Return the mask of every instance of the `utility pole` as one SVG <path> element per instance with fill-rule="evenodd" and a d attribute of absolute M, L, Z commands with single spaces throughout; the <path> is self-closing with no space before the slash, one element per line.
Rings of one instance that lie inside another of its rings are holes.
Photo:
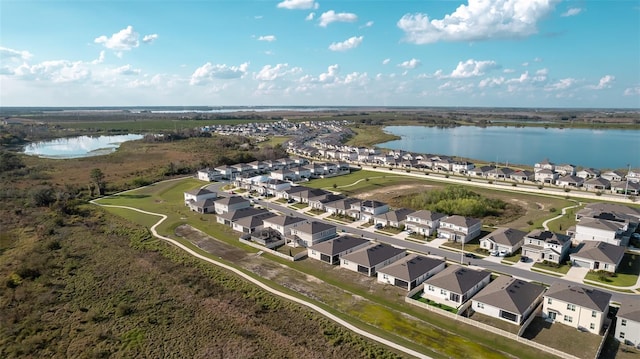
<path fill-rule="evenodd" d="M 628 165 L 628 171 L 626 176 L 626 180 L 625 193 L 625 199 L 627 199 L 629 198 L 628 193 L 629 176 L 630 172 L 630 164 L 626 164 Z"/>

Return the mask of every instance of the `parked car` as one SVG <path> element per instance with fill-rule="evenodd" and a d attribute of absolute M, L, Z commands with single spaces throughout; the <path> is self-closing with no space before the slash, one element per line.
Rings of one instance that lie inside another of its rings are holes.
<path fill-rule="evenodd" d="M 465 252 L 465 257 L 472 258 L 476 258 L 475 254 L 471 253 L 472 252 L 467 252 L 466 254 Z"/>
<path fill-rule="evenodd" d="M 520 262 L 528 262 L 529 258 L 525 256 L 523 256 L 520 258 Z"/>
<path fill-rule="evenodd" d="M 497 256 L 499 255 L 499 251 L 495 250 L 491 250 L 493 251 L 490 251 L 490 255 L 493 256 Z"/>

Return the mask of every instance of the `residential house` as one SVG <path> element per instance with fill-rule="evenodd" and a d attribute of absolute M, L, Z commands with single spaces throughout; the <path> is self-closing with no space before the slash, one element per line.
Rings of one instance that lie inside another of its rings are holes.
<path fill-rule="evenodd" d="M 599 335 L 601 331 L 609 310 L 609 303 L 612 296 L 610 293 L 594 289 L 590 289 L 579 286 L 557 282 L 552 284 L 544 295 L 542 315 L 546 319 Z"/>
<path fill-rule="evenodd" d="M 510 177 L 515 171 L 512 169 L 507 167 L 504 167 L 500 168 L 496 168 L 488 173 L 488 177 L 491 178 L 499 180 L 504 180 L 510 178 Z"/>
<path fill-rule="evenodd" d="M 299 245 L 306 247 L 308 247 L 335 237 L 337 235 L 336 226 L 324 222 L 314 221 L 309 222 L 305 222 L 291 228 L 291 234 L 284 237 L 288 239 L 289 244 L 295 247 Z"/>
<path fill-rule="evenodd" d="M 610 183 L 607 179 L 599 177 L 595 177 L 589 179 L 585 181 L 583 185 L 585 189 L 592 191 L 603 191 L 610 188 L 611 184 Z"/>
<path fill-rule="evenodd" d="M 219 214 L 217 214 L 217 222 L 221 224 L 226 224 L 224 225 L 232 226 L 234 222 L 242 218 L 253 216 L 261 215 L 269 211 L 262 209 L 258 209 L 251 207 L 247 207 L 249 208 L 244 208 Z"/>
<path fill-rule="evenodd" d="M 512 254 L 522 247 L 527 232 L 522 231 L 510 228 L 499 228 L 489 234 L 480 240 L 480 247 L 489 251 L 494 251 L 506 254 Z"/>
<path fill-rule="evenodd" d="M 558 173 L 552 171 L 547 169 L 541 169 L 537 171 L 536 170 L 534 177 L 535 182 L 547 183 L 551 184 L 555 183 L 558 177 Z"/>
<path fill-rule="evenodd" d="M 596 169 L 592 168 L 586 168 L 576 172 L 576 175 L 585 179 L 585 180 L 588 179 L 595 178 L 600 176 L 600 171 Z"/>
<path fill-rule="evenodd" d="M 507 276 L 499 276 L 479 292 L 472 300 L 472 309 L 476 312 L 515 324 L 520 325 L 529 317 L 542 300 L 545 291 L 545 287 L 525 281 Z"/>
<path fill-rule="evenodd" d="M 476 167 L 473 163 L 464 161 L 459 161 L 461 162 L 454 162 L 452 165 L 452 171 L 461 174 L 466 174 L 468 173 Z"/>
<path fill-rule="evenodd" d="M 373 219 L 374 216 L 387 212 L 389 210 L 389 206 L 385 203 L 373 200 L 364 200 L 359 202 L 355 202 L 351 204 L 351 211 L 348 212 L 348 214 L 357 219 L 366 220 L 368 221 Z"/>
<path fill-rule="evenodd" d="M 284 181 L 276 179 L 269 179 L 263 183 L 263 187 L 257 188 L 258 192 L 264 195 L 272 196 L 276 196 L 277 193 L 281 193 L 291 188 L 291 182 Z"/>
<path fill-rule="evenodd" d="M 408 215 L 416 211 L 410 209 L 404 208 L 394 210 L 390 211 L 374 216 L 374 224 L 379 224 L 386 227 L 387 226 L 391 227 L 400 228 L 400 226 L 404 225 Z"/>
<path fill-rule="evenodd" d="M 205 168 L 206 169 L 202 169 L 197 172 L 197 178 L 200 180 L 209 182 L 213 181 L 217 181 L 221 179 L 222 175 L 217 171 L 213 169 Z"/>
<path fill-rule="evenodd" d="M 232 228 L 236 231 L 244 233 L 253 233 L 258 230 L 262 229 L 263 225 L 263 220 L 269 218 L 276 216 L 276 214 L 267 211 L 263 213 L 245 217 L 235 220 L 232 224 Z"/>
<path fill-rule="evenodd" d="M 209 190 L 205 188 L 199 188 L 184 192 L 184 201 L 187 206 L 192 202 L 201 201 L 207 199 L 214 199 L 217 197 L 217 193 Z"/>
<path fill-rule="evenodd" d="M 570 237 L 566 235 L 538 229 L 530 232 L 525 236 L 522 248 L 522 255 L 530 258 L 536 261 L 546 261 L 558 264 L 562 263 L 570 248 L 571 242 Z"/>
<path fill-rule="evenodd" d="M 615 338 L 622 343 L 636 347 L 640 347 L 640 302 L 634 299 L 627 299 L 622 302 L 616 315 L 617 319 L 616 318 Z"/>
<path fill-rule="evenodd" d="M 611 181 L 611 193 L 634 195 L 640 195 L 640 182 L 624 181 Z"/>
<path fill-rule="evenodd" d="M 222 178 L 230 180 L 234 179 L 235 175 L 237 171 L 234 167 L 226 165 L 222 165 L 222 166 L 215 167 L 215 170 L 219 172 Z"/>
<path fill-rule="evenodd" d="M 555 168 L 555 172 L 557 172 L 562 176 L 572 176 L 576 175 L 576 166 L 575 166 L 571 164 L 563 164 L 561 165 L 556 165 Z"/>
<path fill-rule="evenodd" d="M 347 215 L 347 211 L 349 211 L 354 203 L 358 209 L 359 207 L 360 200 L 354 198 L 348 197 L 346 198 L 327 203 L 324 204 L 325 211 L 332 214 L 341 215 Z"/>
<path fill-rule="evenodd" d="M 518 170 L 513 173 L 510 176 L 511 179 L 517 181 L 523 182 L 528 181 L 533 181 L 535 178 L 535 173 L 531 171 L 527 170 Z"/>
<path fill-rule="evenodd" d="M 574 242 L 577 244 L 586 241 L 599 241 L 604 242 L 618 246 L 628 243 L 630 233 L 629 232 L 628 222 L 622 221 L 617 221 L 595 218 L 582 218 L 576 225 L 574 231 Z"/>
<path fill-rule="evenodd" d="M 537 171 L 544 170 L 555 171 L 555 164 L 551 162 L 547 159 L 544 159 L 544 160 L 538 163 L 534 164 L 534 172 L 539 172 Z"/>
<path fill-rule="evenodd" d="M 346 198 L 344 196 L 331 193 L 326 193 L 315 197 L 309 198 L 309 204 L 312 208 L 320 210 L 325 211 L 325 204 L 330 203 Z"/>
<path fill-rule="evenodd" d="M 340 236 L 308 247 L 308 257 L 322 261 L 331 264 L 340 264 L 340 257 L 347 254 L 370 245 L 370 241 L 362 237 L 346 236 Z"/>
<path fill-rule="evenodd" d="M 384 243 L 378 244 L 374 243 L 366 247 L 342 256 L 340 259 L 340 267 L 370 276 L 374 276 L 379 269 L 392 263 L 406 255 L 406 250 L 403 248 L 398 248 Z"/>
<path fill-rule="evenodd" d="M 625 248 L 620 246 L 598 241 L 584 241 L 579 247 L 578 251 L 570 255 L 572 265 L 576 267 L 588 268 L 597 271 L 601 270 L 615 273 L 625 254 Z"/>
<path fill-rule="evenodd" d="M 422 256 L 417 254 L 411 254 L 389 265 L 378 270 L 377 277 L 377 281 L 383 283 L 390 284 L 410 291 L 427 279 L 445 269 L 445 262 L 440 259 Z"/>
<path fill-rule="evenodd" d="M 293 167 L 289 169 L 295 174 L 296 181 L 297 180 L 303 180 L 311 178 L 311 169 L 307 167 L 303 166 L 296 166 L 298 167 Z"/>
<path fill-rule="evenodd" d="M 556 180 L 556 185 L 566 187 L 581 187 L 584 182 L 584 178 L 573 175 L 566 175 L 562 177 L 561 177 Z"/>
<path fill-rule="evenodd" d="M 640 168 L 635 168 L 629 170 L 626 177 L 628 181 L 633 182 L 640 182 Z"/>
<path fill-rule="evenodd" d="M 216 199 L 214 204 L 216 213 L 220 214 L 241 209 L 250 207 L 250 201 L 240 196 L 232 196 L 228 197 L 223 197 Z"/>
<path fill-rule="evenodd" d="M 447 238 L 449 241 L 467 243 L 480 235 L 482 225 L 480 220 L 473 218 L 456 215 L 452 215 L 441 220 L 438 230 L 438 236 L 442 238 Z"/>
<path fill-rule="evenodd" d="M 196 201 L 189 201 L 188 205 L 191 211 L 193 211 L 204 214 L 208 213 L 212 213 L 215 212 L 215 208 L 214 204 L 216 200 L 217 199 L 211 198 L 206 198 L 208 199 L 204 199 Z"/>
<path fill-rule="evenodd" d="M 250 166 L 254 173 L 264 173 L 265 171 L 265 163 L 260 161 L 254 161 L 249 163 L 246 165 Z"/>
<path fill-rule="evenodd" d="M 291 233 L 291 229 L 303 224 L 307 222 L 307 220 L 303 218 L 296 217 L 290 216 L 274 216 L 276 217 L 267 218 L 263 220 L 263 228 L 271 228 L 279 232 L 283 236 L 289 236 Z"/>
<path fill-rule="evenodd" d="M 418 234 L 425 236 L 430 236 L 439 228 L 441 219 L 446 217 L 446 215 L 441 213 L 429 211 L 430 210 L 421 210 L 407 214 L 407 216 L 405 224 L 405 228 Z"/>
<path fill-rule="evenodd" d="M 457 308 L 459 307 L 490 282 L 491 272 L 484 270 L 476 270 L 466 267 L 456 265 L 452 265 L 425 281 L 424 289 L 422 297 L 450 307 Z"/>
<path fill-rule="evenodd" d="M 492 165 L 488 166 L 486 166 L 476 167 L 468 171 L 468 174 L 471 176 L 487 178 L 491 172 L 495 171 L 496 167 Z"/>
<path fill-rule="evenodd" d="M 288 169 L 282 168 L 280 169 L 274 170 L 270 172 L 270 177 L 276 179 L 284 181 L 294 181 L 298 179 L 298 176 L 292 171 Z"/>
<path fill-rule="evenodd" d="M 612 182 L 617 181 L 621 181 L 626 178 L 625 177 L 625 173 L 619 170 L 615 170 L 611 171 L 606 171 L 601 174 L 601 178 L 602 177 Z"/>

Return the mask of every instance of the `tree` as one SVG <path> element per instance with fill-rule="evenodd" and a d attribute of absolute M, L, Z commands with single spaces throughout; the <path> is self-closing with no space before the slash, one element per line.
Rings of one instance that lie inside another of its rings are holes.
<path fill-rule="evenodd" d="M 100 195 L 104 195 L 104 191 L 106 186 L 106 183 L 104 179 L 105 177 L 104 173 L 98 168 L 95 168 L 91 170 L 90 177 L 93 183 L 98 190 L 98 194 Z"/>
<path fill-rule="evenodd" d="M 0 173 L 24 167 L 22 161 L 15 153 L 7 151 L 0 151 Z"/>

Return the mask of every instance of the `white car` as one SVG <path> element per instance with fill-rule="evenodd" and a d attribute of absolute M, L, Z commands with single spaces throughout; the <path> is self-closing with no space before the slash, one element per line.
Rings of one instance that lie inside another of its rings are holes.
<path fill-rule="evenodd" d="M 497 256 L 499 255 L 499 251 L 495 250 L 491 250 L 493 251 L 490 251 L 490 255 L 493 256 Z"/>

